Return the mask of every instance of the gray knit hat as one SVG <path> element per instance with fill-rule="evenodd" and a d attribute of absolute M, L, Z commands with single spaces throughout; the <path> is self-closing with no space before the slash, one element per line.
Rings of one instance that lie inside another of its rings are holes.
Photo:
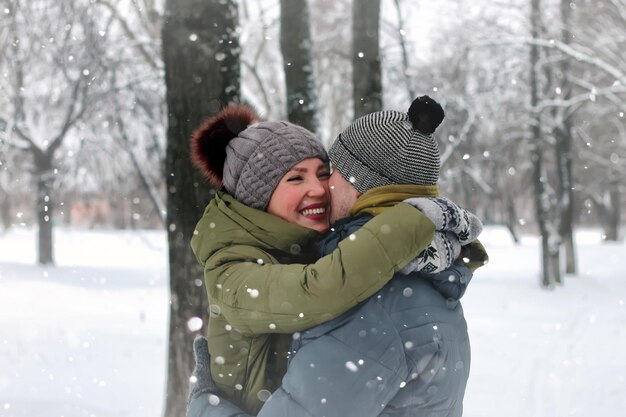
<path fill-rule="evenodd" d="M 226 108 L 205 123 L 192 134 L 191 143 L 191 151 L 192 161 L 215 186 L 223 185 L 237 200 L 253 208 L 265 210 L 273 192 L 283 175 L 295 165 L 307 158 L 318 158 L 326 162 L 328 157 L 323 145 L 311 132 L 304 128 L 285 121 L 272 121 L 258 122 L 258 117 L 250 107 L 235 105 Z"/>
<path fill-rule="evenodd" d="M 329 151 L 330 160 L 333 167 L 361 193 L 380 186 L 398 184 L 433 185 L 437 183 L 439 177 L 440 163 L 439 149 L 433 133 L 444 117 L 443 109 L 436 101 L 426 95 L 413 100 L 408 113 L 397 111 L 380 111 L 363 116 L 355 121 L 339 135 Z"/>

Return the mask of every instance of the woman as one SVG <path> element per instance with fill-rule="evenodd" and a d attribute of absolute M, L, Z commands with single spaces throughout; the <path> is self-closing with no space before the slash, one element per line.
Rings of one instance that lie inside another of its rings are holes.
<path fill-rule="evenodd" d="M 269 394 L 279 387 L 287 364 L 287 357 L 293 334 L 334 318 L 377 292 L 398 271 L 429 245 L 434 235 L 434 226 L 420 211 L 402 203 L 375 217 L 328 255 L 317 260 L 309 245 L 329 228 L 328 159 L 324 148 L 311 132 L 287 122 L 257 122 L 258 118 L 248 107 L 234 106 L 226 109 L 198 129 L 192 136 L 192 157 L 195 164 L 215 186 L 224 186 L 209 204 L 197 226 L 192 241 L 192 249 L 203 267 L 210 308 L 208 327 L 209 350 L 212 358 L 212 376 L 224 397 L 240 405 L 249 413 L 256 414 Z"/>

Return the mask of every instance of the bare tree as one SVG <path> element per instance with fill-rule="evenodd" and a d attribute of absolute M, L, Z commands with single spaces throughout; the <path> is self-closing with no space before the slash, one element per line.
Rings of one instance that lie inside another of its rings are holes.
<path fill-rule="evenodd" d="M 624 202 L 622 181 L 616 180 L 624 171 L 621 140 L 626 127 L 622 116 L 626 81 L 623 55 L 618 52 L 624 45 L 623 0 L 594 2 L 584 0 L 567 4 L 568 10 L 560 11 L 561 2 L 546 2 L 540 14 L 547 23 L 534 39 L 527 35 L 531 24 L 525 12 L 531 3 L 505 3 L 475 4 L 451 26 L 439 25 L 433 42 L 435 49 L 430 62 L 417 67 L 413 58 L 411 73 L 420 75 L 413 80 L 418 90 L 435 90 L 446 106 L 446 120 L 438 132 L 442 143 L 442 188 L 473 208 L 489 221 L 502 222 L 516 235 L 516 228 L 539 227 L 537 216 L 529 202 L 533 201 L 532 162 L 518 158 L 535 144 L 530 135 L 533 124 L 539 121 L 540 144 L 543 158 L 541 179 L 545 188 L 544 201 L 548 216 L 546 225 L 557 244 L 561 235 L 565 255 L 575 252 L 572 239 L 568 250 L 565 236 L 573 235 L 573 223 L 591 224 L 602 217 L 601 224 L 610 225 L 615 205 Z M 537 103 L 532 107 L 526 98 L 530 88 L 528 51 L 531 45 L 537 45 Z M 386 80 L 386 97 L 402 97 L 406 93 L 398 76 L 392 84 Z M 401 65 L 400 59 L 394 56 L 396 75 Z M 567 216 L 571 217 L 571 233 L 567 231 Z M 606 230 L 606 237 L 619 235 Z M 570 23 L 562 25 L 557 23 L 569 19 Z M 405 9 L 414 5 L 405 3 Z M 563 31 L 566 26 L 569 38 Z"/>
<path fill-rule="evenodd" d="M 118 170 L 126 171 L 125 175 L 136 177 L 144 194 L 152 207 L 153 217 L 165 224 L 165 205 L 164 201 L 165 129 L 162 122 L 166 117 L 164 75 L 163 65 L 160 47 L 160 32 L 162 20 L 162 11 L 158 10 L 154 0 L 144 0 L 127 4 L 123 2 L 106 0 L 95 0 L 95 6 L 104 17 L 106 25 L 103 31 L 107 33 L 107 48 L 110 52 L 105 63 L 107 70 L 105 77 L 115 94 L 110 95 L 103 105 L 100 113 L 106 121 L 106 127 L 94 126 L 90 130 L 98 135 L 86 135 L 92 142 L 96 142 L 99 136 L 107 136 L 112 138 L 119 149 L 112 151 L 110 163 L 117 166 L 120 159 L 126 162 Z M 127 156 L 119 155 L 120 149 Z"/>
<path fill-rule="evenodd" d="M 2 135 L 4 143 L 18 151 L 30 155 L 32 162 L 32 171 L 36 184 L 35 202 L 38 226 L 38 262 L 42 264 L 54 264 L 53 247 L 53 218 L 57 202 L 55 198 L 56 165 L 60 150 L 75 129 L 77 123 L 84 119 L 96 101 L 96 96 L 103 94 L 99 80 L 102 70 L 99 64 L 103 44 L 102 37 L 97 31 L 96 14 L 90 12 L 88 2 L 34 0 L 9 2 L 4 9 L 9 22 L 8 34 L 10 45 L 5 52 L 5 59 L 11 63 L 12 71 L 0 81 L 3 93 L 10 97 L 10 107 L 0 109 L 0 122 L 7 127 Z M 64 26 L 57 23 L 61 21 L 67 22 Z"/>
<path fill-rule="evenodd" d="M 604 230 L 605 240 L 616 240 L 620 238 L 620 225 L 623 221 L 623 208 L 626 185 L 623 180 L 626 176 L 626 158 L 620 157 L 626 153 L 626 119 L 623 114 L 626 101 L 626 59 L 623 53 L 626 43 L 624 28 L 626 24 L 626 0 L 602 0 L 598 2 L 583 0 L 575 3 L 576 11 L 572 17 L 574 39 L 569 46 L 578 56 L 571 60 L 575 77 L 572 81 L 576 89 L 569 102 L 577 103 L 577 119 L 582 121 L 573 127 L 574 146 L 581 161 L 575 165 L 577 182 L 576 186 L 585 200 L 583 215 L 590 214 L 592 219 L 597 219 Z M 559 50 L 565 50 L 567 45 L 559 45 Z M 590 207 L 585 206 L 590 201 Z"/>
<path fill-rule="evenodd" d="M 573 189 L 574 185 L 572 163 L 573 159 L 572 150 L 572 120 L 573 112 L 571 108 L 555 109 L 555 120 L 557 121 L 554 132 L 555 136 L 555 147 L 559 185 L 559 232 L 561 241 L 564 247 L 565 263 L 566 267 L 565 272 L 569 274 L 576 274 L 576 256 L 574 238 L 574 196 Z M 558 85 L 554 89 L 567 101 L 571 99 L 573 87 L 570 78 L 570 57 L 562 57 L 557 69 L 558 79 Z M 564 44 L 569 46 L 572 36 L 571 27 L 571 19 L 572 9 L 570 0 L 561 0 L 560 4 L 561 30 L 561 40 Z"/>
<path fill-rule="evenodd" d="M 541 255 L 542 259 L 541 280 L 542 287 L 551 288 L 555 283 L 560 282 L 559 249 L 559 240 L 550 226 L 550 198 L 548 194 L 544 164 L 544 156 L 540 114 L 534 113 L 531 117 L 531 155 L 536 219 L 541 237 Z M 539 101 L 539 82 L 538 78 L 539 52 L 538 45 L 530 45 L 530 107 L 535 110 Z M 539 29 L 541 18 L 540 0 L 531 0 L 530 16 L 531 38 L 539 38 Z"/>
<path fill-rule="evenodd" d="M 216 113 L 226 104 L 238 100 L 240 93 L 240 53 L 236 29 L 238 13 L 236 2 L 232 0 L 199 1 L 195 0 L 167 0 L 162 36 L 166 79 L 168 115 L 166 171 L 168 193 L 167 212 L 171 301 L 169 328 L 166 416 L 181 416 L 185 414 L 186 398 L 186 388 L 193 364 L 193 355 L 191 349 L 193 334 L 186 325 L 192 317 L 207 317 L 207 301 L 205 291 L 201 290 L 203 273 L 191 251 L 189 245 L 195 226 L 214 191 L 202 181 L 190 164 L 188 139 L 193 129 L 199 126 L 203 119 Z"/>

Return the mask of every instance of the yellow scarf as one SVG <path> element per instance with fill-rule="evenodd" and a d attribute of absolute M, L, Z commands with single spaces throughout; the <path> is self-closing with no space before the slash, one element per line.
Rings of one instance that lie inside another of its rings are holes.
<path fill-rule="evenodd" d="M 381 213 L 385 210 L 408 198 L 417 197 L 435 197 L 439 196 L 439 187 L 436 185 L 388 185 L 374 188 L 361 195 L 354 204 L 349 215 L 353 216 L 365 213 L 376 215 Z"/>

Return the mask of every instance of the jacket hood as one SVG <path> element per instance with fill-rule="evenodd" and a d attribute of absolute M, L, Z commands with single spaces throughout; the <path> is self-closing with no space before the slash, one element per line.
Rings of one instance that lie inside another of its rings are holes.
<path fill-rule="evenodd" d="M 212 255 L 223 248 L 238 245 L 252 246 L 270 252 L 281 252 L 292 257 L 300 253 L 301 249 L 300 245 L 304 245 L 323 236 L 319 232 L 293 224 L 287 222 L 274 215 L 245 205 L 237 200 L 225 191 L 220 191 L 207 206 L 202 217 L 196 226 L 191 242 L 192 249 L 199 263 L 203 266 Z"/>

